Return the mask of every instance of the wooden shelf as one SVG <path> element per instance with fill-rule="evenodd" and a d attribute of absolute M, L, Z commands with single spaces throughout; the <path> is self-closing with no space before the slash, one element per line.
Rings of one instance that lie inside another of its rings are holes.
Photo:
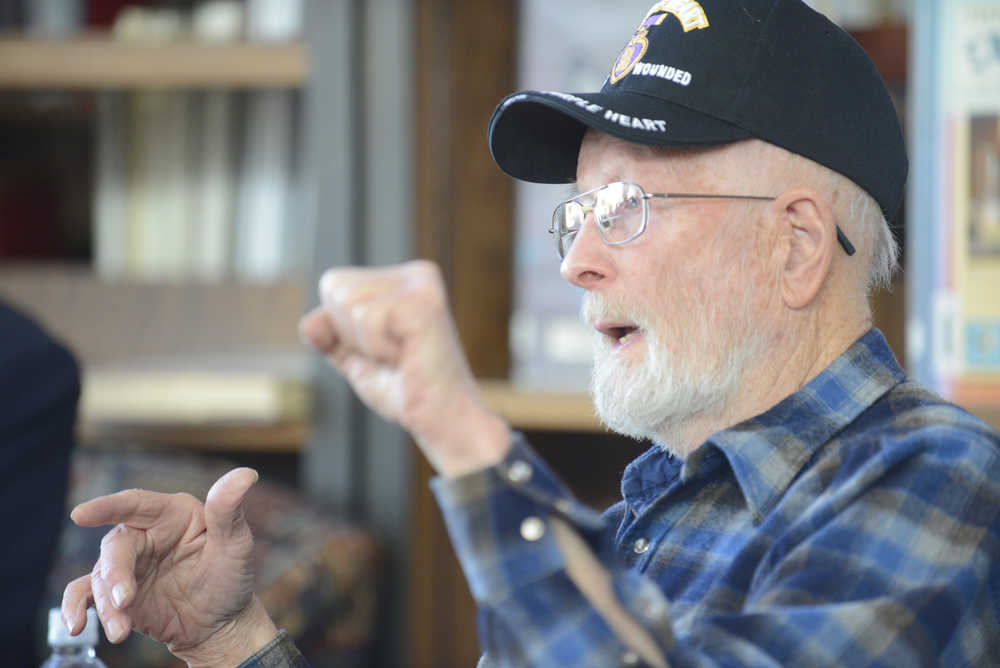
<path fill-rule="evenodd" d="M 181 282 L 127 279 L 106 280 L 84 265 L 19 263 L 6 261 L 0 264 L 0 295 L 40 321 L 53 335 L 67 343 L 86 367 L 122 367 L 126 362 L 142 363 L 144 369 L 197 369 L 228 371 L 250 370 L 283 373 L 287 356 L 308 356 L 298 337 L 296 324 L 308 305 L 306 280 L 294 276 L 271 283 L 185 281 Z M 264 357 L 277 357 L 273 365 L 263 365 L 258 362 Z M 222 364 L 226 358 L 236 358 L 230 363 Z M 212 358 L 223 358 L 218 365 Z"/>
<path fill-rule="evenodd" d="M 528 430 L 556 431 L 597 432 L 605 430 L 595 415 L 593 405 L 589 397 L 583 393 L 571 393 L 548 391 L 532 391 L 518 388 L 505 381 L 485 380 L 480 382 L 480 389 L 488 406 L 516 428 Z"/>
<path fill-rule="evenodd" d="M 95 449 L 126 447 L 135 445 L 161 447 L 178 447 L 196 450 L 256 452 L 267 453 L 297 453 L 302 451 L 308 437 L 309 427 L 307 422 L 288 422 L 270 423 L 238 422 L 182 426 L 162 424 L 116 424 L 93 422 L 83 420 L 78 424 L 77 437 L 82 446 Z"/>
<path fill-rule="evenodd" d="M 191 87 L 298 87 L 304 83 L 308 74 L 306 47 L 301 43 L 242 43 L 214 44 L 191 41 L 179 41 L 160 44 L 136 44 L 113 40 L 101 34 L 65 40 L 0 37 L 0 87 L 35 89 L 101 89 L 127 87 L 174 88 Z"/>
<path fill-rule="evenodd" d="M 183 409 L 195 405 L 189 401 L 176 403 L 172 412 L 169 405 L 182 378 L 174 372 L 163 372 L 163 383 L 157 381 L 156 373 L 144 373 L 129 380 L 126 387 L 116 387 L 114 374 L 86 374 L 78 434 L 82 444 L 89 447 L 106 447 L 132 443 L 137 444 L 220 450 L 230 449 L 269 452 L 300 452 L 306 442 L 308 430 L 304 387 L 295 388 L 282 406 L 277 402 L 259 418 L 249 415 L 243 402 L 238 401 L 231 406 L 222 405 L 216 400 L 214 413 L 205 412 L 211 407 L 199 406 L 186 418 Z M 521 390 L 505 381 L 480 381 L 480 388 L 487 405 L 518 429 L 540 431 L 600 432 L 604 430 L 595 416 L 590 399 L 585 394 Z M 223 376 L 191 387 L 191 395 L 232 383 L 232 375 Z M 289 393 L 288 381 L 276 380 L 274 389 Z M 123 390 L 132 395 L 146 395 L 142 401 L 124 397 Z M 146 383 L 145 391 L 137 385 L 140 379 Z M 144 414 L 141 406 L 149 408 Z M 264 386 L 259 378 L 255 383 Z"/>
<path fill-rule="evenodd" d="M 307 440 L 311 394 L 308 383 L 279 375 L 241 372 L 178 371 L 164 369 L 136 371 L 84 371 L 79 410 L 78 438 L 87 447 L 115 447 L 123 445 L 172 446 L 200 449 L 275 452 L 299 452 Z"/>
<path fill-rule="evenodd" d="M 258 423 L 305 422 L 308 418 L 311 401 L 311 391 L 308 382 L 278 374 L 247 371 L 176 371 L 164 369 L 135 371 L 84 371 L 80 404 L 80 418 L 90 422 L 124 424 L 202 425 L 217 423 Z"/>

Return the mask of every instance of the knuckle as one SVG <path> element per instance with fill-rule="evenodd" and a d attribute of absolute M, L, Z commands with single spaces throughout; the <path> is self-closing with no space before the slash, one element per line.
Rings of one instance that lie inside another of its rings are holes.
<path fill-rule="evenodd" d="M 175 500 L 181 504 L 188 506 L 196 506 L 201 505 L 201 501 L 191 494 L 186 492 L 178 492 L 169 495 Z"/>
<path fill-rule="evenodd" d="M 362 303 L 355 303 L 350 306 L 350 313 L 351 319 L 363 325 L 368 323 L 372 318 L 373 313 L 371 308 L 369 305 Z"/>
<path fill-rule="evenodd" d="M 85 574 L 74 579 L 69 582 L 64 589 L 64 601 L 67 597 L 71 596 L 81 589 L 89 588 L 90 584 L 90 574 Z"/>
<path fill-rule="evenodd" d="M 408 265 L 408 277 L 404 291 L 415 297 L 422 299 L 435 299 L 444 294 L 444 283 L 441 271 L 437 264 L 429 260 L 413 260 Z"/>
<path fill-rule="evenodd" d="M 415 270 L 430 275 L 435 275 L 439 273 L 439 268 L 437 264 L 430 260 L 421 258 L 413 260 L 407 263 L 411 267 Z"/>
<path fill-rule="evenodd" d="M 440 268 L 435 262 L 424 259 L 411 261 L 410 267 L 414 275 L 421 283 L 431 285 L 440 284 L 442 281 L 442 276 Z"/>
<path fill-rule="evenodd" d="M 127 527 L 123 524 L 118 524 L 104 535 L 101 540 L 101 550 L 112 547 L 114 543 L 128 531 Z"/>
<path fill-rule="evenodd" d="M 386 304 L 359 304 L 352 307 L 352 316 L 364 333 L 366 337 L 379 336 L 383 330 L 387 312 L 392 309 L 393 304 Z"/>
<path fill-rule="evenodd" d="M 318 286 L 321 297 L 326 298 L 330 297 L 338 281 L 338 272 L 334 269 L 327 269 L 322 273 Z"/>

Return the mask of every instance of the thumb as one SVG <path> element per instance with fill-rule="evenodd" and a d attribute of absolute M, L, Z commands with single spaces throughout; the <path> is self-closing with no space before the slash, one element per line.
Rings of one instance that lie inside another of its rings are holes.
<path fill-rule="evenodd" d="M 225 541 L 238 536 L 248 530 L 242 504 L 247 493 L 260 477 L 255 470 L 248 468 L 237 468 L 227 473 L 214 483 L 206 498 L 205 507 L 205 519 L 207 531 L 210 537 Z"/>

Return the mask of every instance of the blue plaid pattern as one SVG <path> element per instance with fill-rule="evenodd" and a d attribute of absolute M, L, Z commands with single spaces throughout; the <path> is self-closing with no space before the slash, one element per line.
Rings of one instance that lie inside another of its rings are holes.
<path fill-rule="evenodd" d="M 683 463 L 653 447 L 630 464 L 622 479 L 622 500 L 600 516 L 580 505 L 520 438 L 502 465 L 455 480 L 437 479 L 431 482 L 480 611 L 481 666 L 636 666 L 638 662 L 570 582 L 551 532 L 522 536 L 523 520 L 558 515 L 573 523 L 611 571 L 618 599 L 656 639 L 672 666 L 1000 665 L 1000 435 L 989 426 L 905 378 L 880 332 L 872 329 L 807 386 L 760 416 L 713 435 Z"/>
<path fill-rule="evenodd" d="M 309 664 L 302 656 L 285 630 L 281 630 L 274 640 L 239 666 L 238 668 L 309 668 Z"/>

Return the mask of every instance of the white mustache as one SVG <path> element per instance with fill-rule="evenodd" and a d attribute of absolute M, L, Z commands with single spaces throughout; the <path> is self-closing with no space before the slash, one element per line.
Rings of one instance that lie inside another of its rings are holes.
<path fill-rule="evenodd" d="M 583 297 L 580 310 L 580 317 L 583 322 L 592 326 L 601 321 L 611 321 L 627 323 L 631 323 L 644 330 L 648 330 L 648 320 L 644 313 L 639 313 L 635 307 L 626 303 L 622 297 L 610 297 L 596 293 L 588 292 Z"/>

